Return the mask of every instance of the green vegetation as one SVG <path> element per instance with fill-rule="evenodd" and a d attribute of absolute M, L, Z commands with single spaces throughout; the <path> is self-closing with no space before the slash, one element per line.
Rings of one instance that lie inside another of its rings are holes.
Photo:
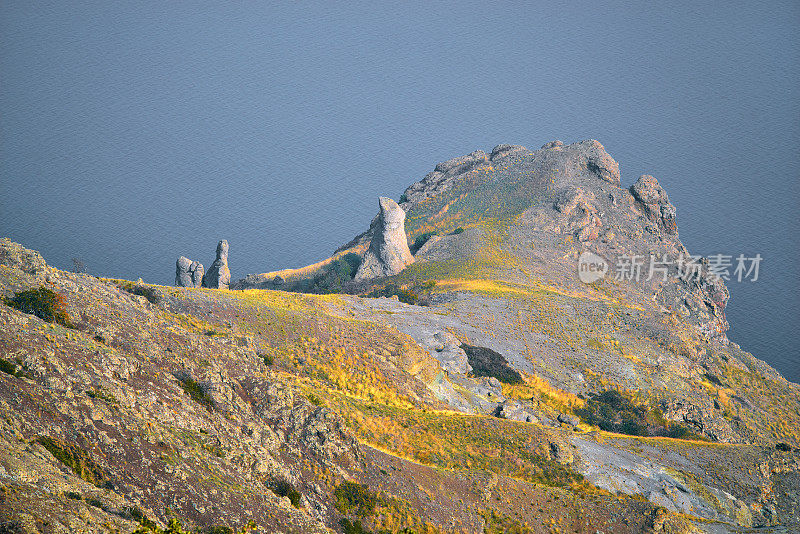
<path fill-rule="evenodd" d="M 104 391 L 102 388 L 93 388 L 95 389 L 85 391 L 90 398 L 103 400 L 108 403 L 114 405 L 118 404 L 118 399 L 113 395 Z"/>
<path fill-rule="evenodd" d="M 369 530 L 365 530 L 360 520 L 351 521 L 350 519 L 346 518 L 342 518 L 340 521 L 340 526 L 342 527 L 344 534 L 371 534 Z"/>
<path fill-rule="evenodd" d="M 452 470 L 483 470 L 552 487 L 569 487 L 580 486 L 589 491 L 594 490 L 583 481 L 583 476 L 549 458 L 549 443 L 544 435 L 533 426 L 488 416 L 479 417 L 391 406 L 361 401 L 330 392 L 329 399 L 361 440 L 422 464 Z"/>
<path fill-rule="evenodd" d="M 71 468 L 75 474 L 85 481 L 100 487 L 111 485 L 108 476 L 102 468 L 94 462 L 87 452 L 75 445 L 67 443 L 59 439 L 45 436 L 40 436 L 35 441 L 40 444 L 52 454 L 57 459 L 65 465 Z"/>
<path fill-rule="evenodd" d="M 454 235 L 458 235 L 464 233 L 465 229 L 462 227 L 458 227 L 451 233 Z"/>
<path fill-rule="evenodd" d="M 361 263 L 361 257 L 354 253 L 348 253 L 326 265 L 310 282 L 307 288 L 299 288 L 303 292 L 327 294 L 330 293 L 338 293 L 342 291 L 344 286 L 354 278 Z"/>
<path fill-rule="evenodd" d="M 356 482 L 348 481 L 344 481 L 334 489 L 335 506 L 338 511 L 343 514 L 349 514 L 354 513 L 362 517 L 368 516 L 373 513 L 378 502 L 378 496 L 369 490 L 366 486 Z"/>
<path fill-rule="evenodd" d="M 274 356 L 270 354 L 261 354 L 263 361 L 264 365 L 267 366 L 271 366 L 274 364 L 275 360 Z"/>
<path fill-rule="evenodd" d="M 150 303 L 157 304 L 160 300 L 160 296 L 158 292 L 155 288 L 146 285 L 125 280 L 116 281 L 118 287 L 129 293 L 140 296 L 144 296 Z"/>
<path fill-rule="evenodd" d="M 394 283 L 390 283 L 382 287 L 376 288 L 366 296 L 373 298 L 384 297 L 389 298 L 397 295 L 399 301 L 408 304 L 418 304 L 420 300 L 420 296 L 414 291 Z"/>
<path fill-rule="evenodd" d="M 190 534 L 190 532 L 194 534 L 245 534 L 256 529 L 256 524 L 252 521 L 237 531 L 228 526 L 222 525 L 215 525 L 201 529 L 190 531 L 185 530 L 181 522 L 177 519 L 173 517 L 168 520 L 166 529 L 161 529 L 154 521 L 150 519 L 136 506 L 128 510 L 128 515 L 141 525 L 131 534 Z"/>
<path fill-rule="evenodd" d="M 646 407 L 635 404 L 627 397 L 618 391 L 614 390 L 606 390 L 588 399 L 584 407 L 574 411 L 585 423 L 596 426 L 605 431 L 638 436 L 656 436 L 686 439 L 703 439 L 691 432 L 682 425 L 665 420 L 663 416 L 659 410 L 650 410 Z"/>
<path fill-rule="evenodd" d="M 301 495 L 300 493 L 291 482 L 282 479 L 276 482 L 273 490 L 275 494 L 281 497 L 288 497 L 292 505 L 296 508 L 300 508 L 300 503 Z"/>
<path fill-rule="evenodd" d="M 414 241 L 412 245 L 409 247 L 412 254 L 416 254 L 433 236 L 437 234 L 437 232 L 430 231 L 432 232 L 426 232 L 417 236 Z"/>
<path fill-rule="evenodd" d="M 185 393 L 189 395 L 194 401 L 206 407 L 211 412 L 215 407 L 214 401 L 208 394 L 204 387 L 189 376 L 183 376 L 178 378 L 180 384 Z"/>
<path fill-rule="evenodd" d="M 0 371 L 13 376 L 18 377 L 22 377 L 22 372 L 18 370 L 15 364 L 4 359 L 0 358 Z"/>
<path fill-rule="evenodd" d="M 507 384 L 519 384 L 523 383 L 521 375 L 515 370 L 509 366 L 507 361 L 502 355 L 491 349 L 463 344 L 460 346 L 466 352 L 468 359 L 470 365 L 473 369 L 472 373 L 478 377 L 495 377 L 500 381 Z"/>
<path fill-rule="evenodd" d="M 15 377 L 20 378 L 24 377 L 33 379 L 34 375 L 26 368 L 24 363 L 20 368 L 13 362 L 0 358 L 0 371 Z"/>
<path fill-rule="evenodd" d="M 408 201 L 407 195 L 404 192 L 400 197 L 398 203 L 399 204 L 401 204 Z"/>
<path fill-rule="evenodd" d="M 209 329 L 204 332 L 204 336 L 205 335 L 209 337 L 224 337 L 226 334 L 224 332 L 220 332 L 215 329 Z"/>
<path fill-rule="evenodd" d="M 8 306 L 15 308 L 25 313 L 32 314 L 47 322 L 56 323 L 69 328 L 74 328 L 70 318 L 66 310 L 66 302 L 61 295 L 51 290 L 44 287 L 34 289 L 30 289 L 17 293 L 12 297 L 4 299 L 4 303 Z"/>
<path fill-rule="evenodd" d="M 66 497 L 73 500 L 82 500 L 82 496 L 79 492 L 68 491 L 64 493 Z"/>

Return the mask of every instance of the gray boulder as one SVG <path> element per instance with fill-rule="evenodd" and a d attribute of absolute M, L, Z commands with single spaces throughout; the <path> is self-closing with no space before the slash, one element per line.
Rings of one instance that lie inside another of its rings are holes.
<path fill-rule="evenodd" d="M 377 219 L 369 248 L 364 255 L 363 260 L 355 276 L 355 280 L 367 280 L 379 277 L 396 275 L 414 260 L 408 246 L 404 225 L 406 213 L 394 200 L 384 197 L 380 197 L 379 202 L 380 212 Z"/>
<path fill-rule="evenodd" d="M 465 375 L 473 370 L 469 364 L 468 358 L 457 337 L 446 331 L 437 331 L 425 344 L 430 352 L 440 363 L 443 369 L 449 374 L 456 374 Z"/>
<path fill-rule="evenodd" d="M 231 274 L 228 265 L 228 250 L 229 248 L 227 240 L 223 240 L 218 243 L 215 260 L 203 278 L 202 283 L 203 287 L 218 289 L 229 289 Z"/>
<path fill-rule="evenodd" d="M 642 175 L 630 188 L 631 193 L 637 201 L 637 205 L 647 218 L 658 225 L 661 230 L 668 234 L 677 235 L 676 209 L 669 201 L 666 191 L 661 187 L 656 178 L 649 175 Z"/>
<path fill-rule="evenodd" d="M 530 411 L 521 403 L 515 400 L 507 399 L 503 403 L 499 404 L 495 414 L 497 417 L 510 420 L 525 422 L 540 423 L 539 418 Z"/>
<path fill-rule="evenodd" d="M 180 256 L 176 262 L 176 271 L 175 286 L 182 287 L 201 287 L 204 273 L 204 268 L 202 264 L 196 261 L 192 261 L 186 257 Z"/>

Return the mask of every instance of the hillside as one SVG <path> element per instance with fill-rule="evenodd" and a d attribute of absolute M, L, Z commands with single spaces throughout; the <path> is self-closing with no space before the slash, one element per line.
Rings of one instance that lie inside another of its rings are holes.
<path fill-rule="evenodd" d="M 725 338 L 728 291 L 703 259 L 695 277 L 679 276 L 680 264 L 668 264 L 662 276 L 618 280 L 611 274 L 587 284 L 578 279 L 578 261 L 587 251 L 615 266 L 625 256 L 672 258 L 690 254 L 678 239 L 677 211 L 656 179 L 643 176 L 630 190 L 620 187 L 619 166 L 596 140 L 567 145 L 554 141 L 535 151 L 508 144 L 441 163 L 399 198 L 414 262 L 392 276 L 360 280 L 348 263 L 366 254 L 380 219 L 325 261 L 303 268 L 248 276 L 227 290 L 167 287 L 58 271 L 38 254 L 8 240 L 0 241 L 0 287 L 8 305 L 1 306 L 0 532 L 176 532 L 180 530 L 282 532 L 733 532 L 744 527 L 763 527 L 766 533 L 800 525 L 800 387 Z M 9 304 L 14 294 L 42 287 L 61 295 L 69 321 L 50 322 Z"/>

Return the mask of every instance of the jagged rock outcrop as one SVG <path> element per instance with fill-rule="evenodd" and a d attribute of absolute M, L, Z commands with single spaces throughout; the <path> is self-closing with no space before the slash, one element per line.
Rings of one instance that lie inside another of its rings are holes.
<path fill-rule="evenodd" d="M 599 178 L 620 187 L 620 176 L 619 165 L 606 151 L 603 145 L 596 140 L 590 139 L 573 144 L 565 147 L 576 151 L 579 158 L 589 171 L 596 175 Z"/>
<path fill-rule="evenodd" d="M 229 246 L 227 240 L 223 240 L 218 243 L 216 254 L 216 259 L 206 273 L 203 279 L 203 287 L 218 289 L 229 289 L 231 274 L 228 265 L 228 254 Z"/>
<path fill-rule="evenodd" d="M 656 223 L 661 230 L 668 234 L 677 235 L 676 208 L 669 201 L 666 191 L 661 187 L 656 178 L 650 175 L 642 175 L 630 188 L 630 192 L 638 202 L 637 205 L 647 218 Z"/>
<path fill-rule="evenodd" d="M 705 435 L 715 441 L 726 443 L 735 443 L 741 441 L 732 429 L 730 424 L 723 416 L 721 411 L 714 409 L 710 406 L 705 406 L 698 402 L 687 399 L 670 399 L 662 402 L 661 408 L 665 418 L 672 421 L 683 423 L 696 433 Z"/>
<path fill-rule="evenodd" d="M 202 286 L 203 277 L 205 272 L 202 264 L 196 261 L 193 261 L 181 255 L 176 262 L 176 269 L 175 286 L 180 287 L 193 287 L 197 288 Z"/>
<path fill-rule="evenodd" d="M 554 208 L 567 217 L 566 230 L 574 235 L 582 242 L 591 241 L 597 238 L 602 225 L 593 193 L 584 191 L 581 187 L 570 186 L 559 195 L 554 203 Z"/>
<path fill-rule="evenodd" d="M 403 195 L 404 203 L 417 203 L 437 195 L 451 188 L 459 176 L 480 167 L 490 165 L 490 159 L 484 151 L 478 150 L 467 155 L 454 158 L 437 164 L 434 170 L 428 174 L 420 181 L 413 184 L 407 188 Z M 508 155 L 520 148 L 524 149 L 524 147 L 515 147 L 511 145 L 498 145 L 492 153 L 492 159 Z"/>
<path fill-rule="evenodd" d="M 380 196 L 379 203 L 380 210 L 369 248 L 364 255 L 363 260 L 355 276 L 355 280 L 366 280 L 384 276 L 391 276 L 400 272 L 408 265 L 413 263 L 414 259 L 408 246 L 404 223 L 406 214 L 394 200 Z"/>
<path fill-rule="evenodd" d="M 491 152 L 490 159 L 492 162 L 515 154 L 528 153 L 528 149 L 524 146 L 520 145 L 502 144 L 495 146 Z"/>

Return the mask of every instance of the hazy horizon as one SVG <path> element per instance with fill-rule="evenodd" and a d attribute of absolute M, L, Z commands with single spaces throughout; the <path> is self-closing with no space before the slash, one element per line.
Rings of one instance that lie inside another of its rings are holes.
<path fill-rule="evenodd" d="M 0 234 L 41 252 L 49 263 L 70 270 L 72 257 L 82 258 L 89 273 L 171 285 L 177 256 L 183 255 L 210 266 L 218 239 L 229 240 L 232 278 L 316 262 L 366 228 L 377 211 L 377 196 L 395 197 L 443 160 L 502 143 L 522 144 L 533 150 L 554 138 L 569 143 L 594 137 L 620 164 L 624 188 L 643 174 L 654 174 L 676 205 L 680 238 L 692 254 L 763 255 L 759 282 L 729 282 L 729 338 L 794 381 L 800 381 L 800 351 L 793 339 L 800 323 L 798 180 L 800 156 L 800 4 L 773 2 L 768 11 L 748 2 L 640 5 L 580 2 L 562 6 L 504 3 L 488 11 L 481 3 L 385 5 L 159 3 L 113 5 L 103 2 L 7 2 L 0 5 Z"/>

